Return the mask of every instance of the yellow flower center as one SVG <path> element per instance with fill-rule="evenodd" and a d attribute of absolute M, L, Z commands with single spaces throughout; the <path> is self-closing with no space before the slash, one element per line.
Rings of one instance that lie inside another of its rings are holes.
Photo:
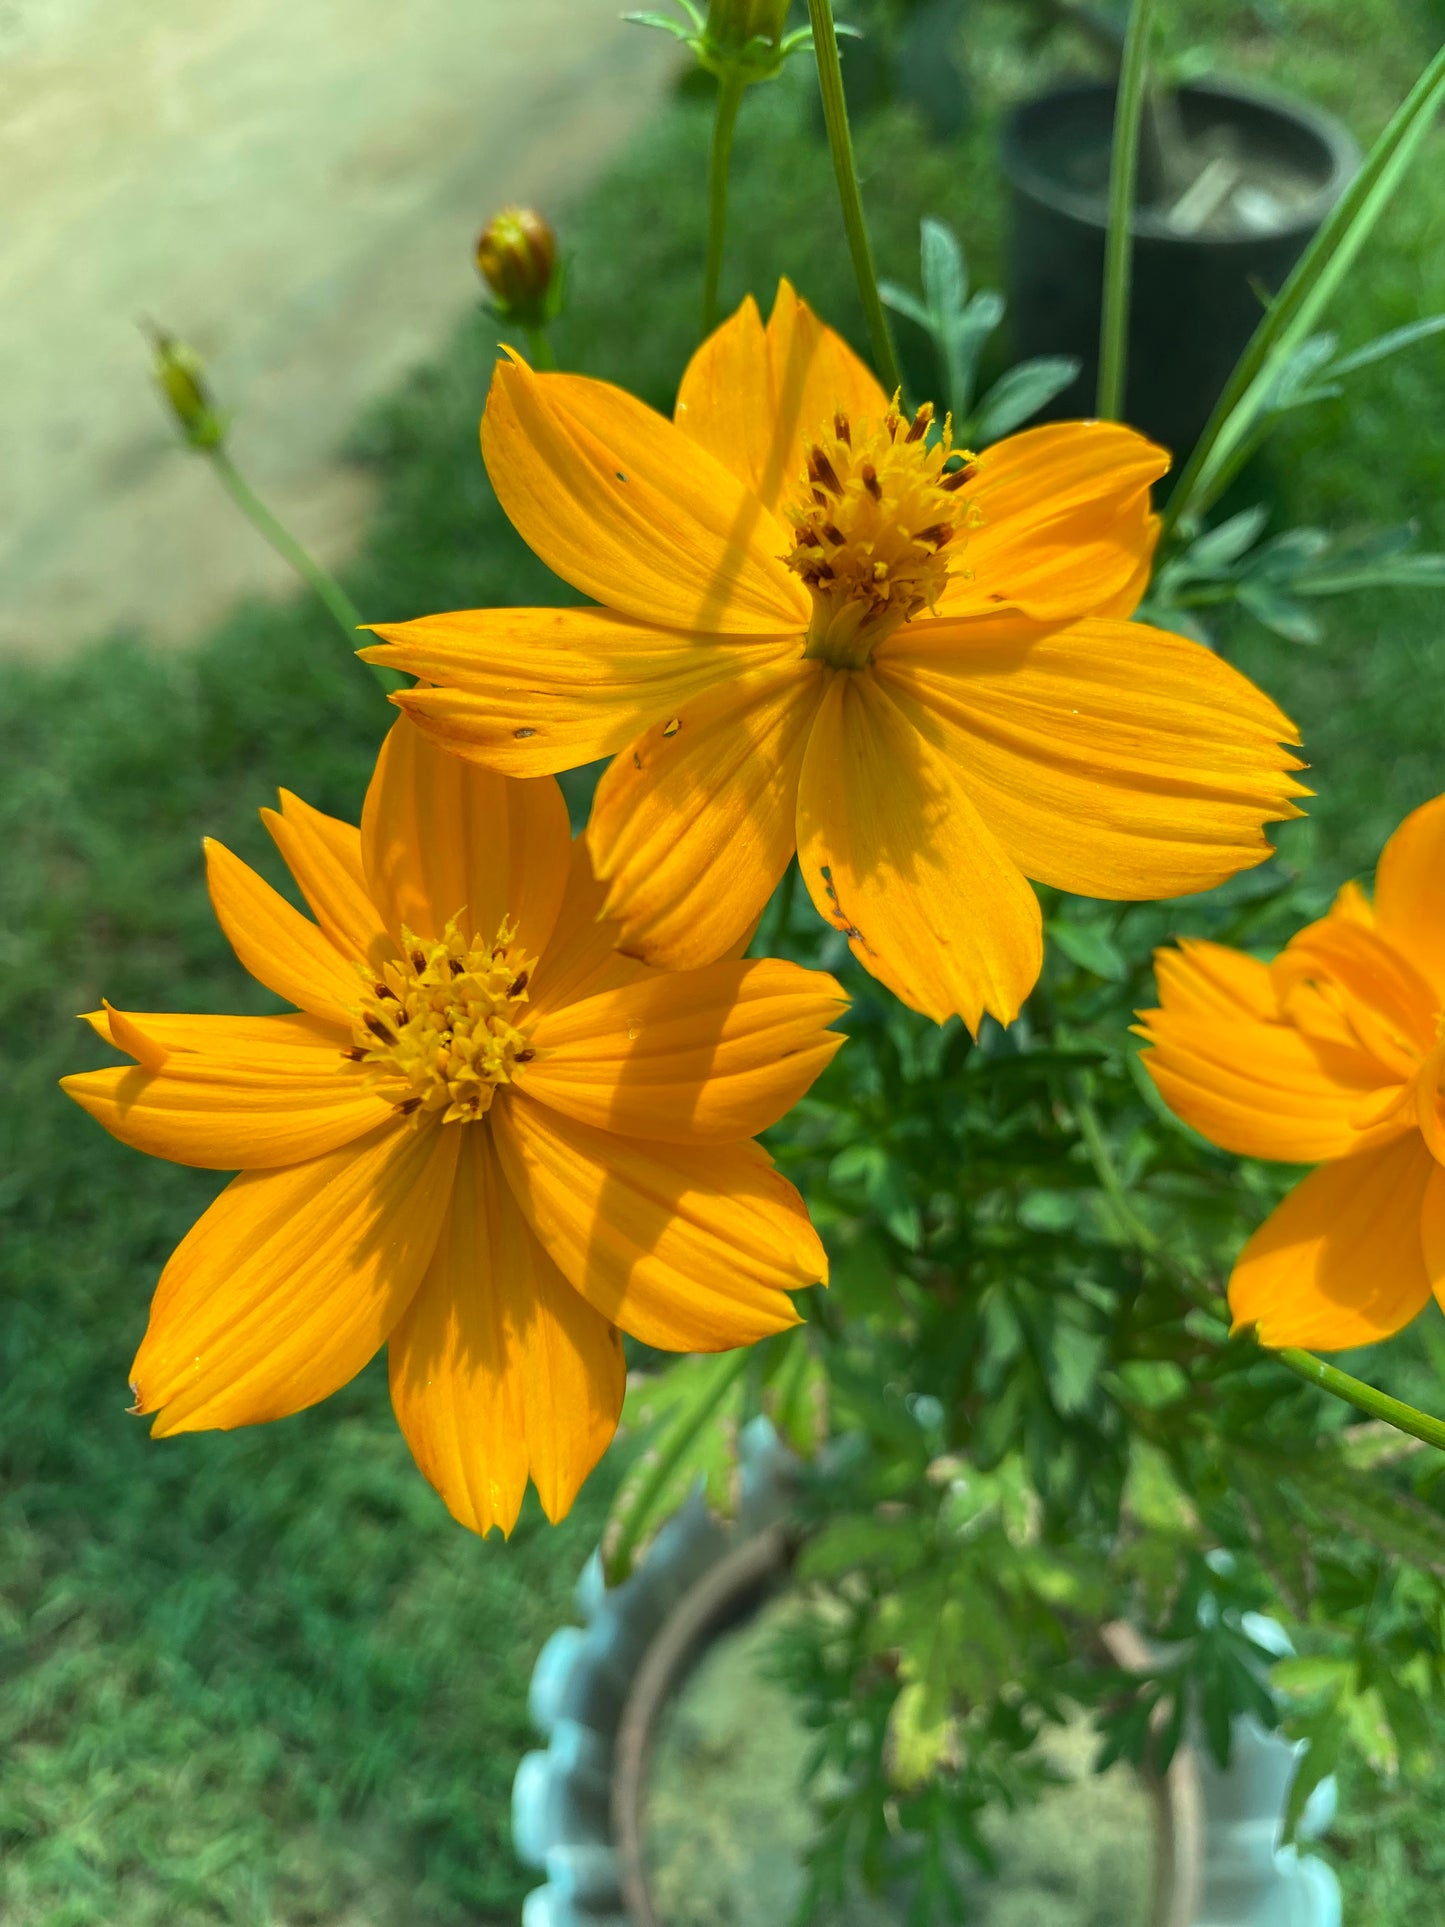
<path fill-rule="evenodd" d="M 527 1032 L 516 1023 L 535 961 L 522 955 L 515 926 L 504 920 L 494 942 L 462 937 L 459 915 L 450 919 L 440 940 L 422 940 L 405 930 L 403 956 L 386 964 L 379 981 L 367 972 L 367 989 L 354 1030 L 356 1042 L 344 1055 L 366 1066 L 369 1082 L 405 1116 L 441 1113 L 442 1122 L 473 1122 L 486 1115 L 498 1085 L 509 1082 L 515 1066 L 531 1059 Z"/>
<path fill-rule="evenodd" d="M 900 415 L 896 394 L 893 406 L 880 421 L 853 424 L 841 413 L 834 416 L 832 428 L 809 447 L 806 480 L 790 514 L 797 542 L 786 560 L 811 587 L 815 605 L 805 653 L 841 668 L 863 668 L 881 640 L 920 610 L 934 605 L 956 563 L 960 535 L 982 518 L 962 492 L 978 470 L 974 455 L 952 449 L 949 420 L 935 437 L 933 404 L 925 403 L 910 422 Z"/>

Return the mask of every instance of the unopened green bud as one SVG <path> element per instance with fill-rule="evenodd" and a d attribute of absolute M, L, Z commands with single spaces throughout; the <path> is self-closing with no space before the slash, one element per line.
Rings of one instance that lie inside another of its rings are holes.
<path fill-rule="evenodd" d="M 476 264 L 494 297 L 499 315 L 531 325 L 542 325 L 556 315 L 559 282 L 556 238 L 548 222 L 534 209 L 507 207 L 498 212 L 483 230 L 476 247 Z"/>
<path fill-rule="evenodd" d="M 194 350 L 160 328 L 152 328 L 150 332 L 154 349 L 153 371 L 157 384 L 186 440 L 194 448 L 204 450 L 217 448 L 225 438 L 226 422 L 216 409 L 205 375 L 204 364 Z"/>
<path fill-rule="evenodd" d="M 705 36 L 715 57 L 747 61 L 779 49 L 790 6 L 790 0 L 709 0 Z"/>
<path fill-rule="evenodd" d="M 695 0 L 676 0 L 687 21 L 652 11 L 626 14 L 624 19 L 672 34 L 692 49 L 701 66 L 718 77 L 744 86 L 776 75 L 790 54 L 812 48 L 811 32 L 806 28 L 785 32 L 791 0 L 707 0 L 706 17 Z"/>

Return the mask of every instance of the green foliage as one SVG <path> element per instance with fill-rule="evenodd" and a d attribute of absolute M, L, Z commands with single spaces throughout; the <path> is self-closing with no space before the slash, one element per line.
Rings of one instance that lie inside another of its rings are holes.
<path fill-rule="evenodd" d="M 835 1409 L 809 1501 L 835 1537 L 785 1661 L 814 1724 L 820 1836 L 809 1880 L 823 1918 L 855 1868 L 876 1886 L 902 1876 L 916 1920 L 958 1920 L 958 1856 L 987 1859 L 978 1816 L 1046 1784 L 1034 1736 L 1082 1702 L 1118 1751 L 1163 1744 L 1180 1705 L 1209 1715 L 1254 1702 L 1263 1661 L 1244 1617 L 1261 1606 L 1290 1625 L 1304 1673 L 1273 1672 L 1313 1774 L 1339 1766 L 1347 1799 L 1333 1842 L 1351 1919 L 1375 1927 L 1432 1915 L 1441 1878 L 1440 1660 L 1438 1461 L 1425 1451 L 1359 1470 L 1372 1428 L 1325 1425 L 1326 1404 L 1188 1303 L 1276 1195 L 1277 1180 L 1222 1159 L 1161 1113 L 1126 1041 L 1151 944 L 1190 930 L 1268 950 L 1373 856 L 1402 812 L 1439 789 L 1439 605 L 1401 586 L 1317 606 L 1322 642 L 1308 656 L 1220 610 L 1219 639 L 1302 723 L 1321 793 L 1276 866 L 1209 901 L 1144 910 L 1051 901 L 1048 1003 L 978 1046 L 898 1013 L 861 979 L 853 1043 L 774 1151 L 807 1186 L 833 1250 L 833 1283 L 754 1395 L 798 1443 L 816 1443 L 824 1385 Z M 506 1846 L 508 1782 L 526 1738 L 522 1684 L 602 1518 L 606 1466 L 565 1528 L 549 1533 L 530 1507 L 507 1549 L 458 1532 L 410 1465 L 375 1370 L 317 1411 L 256 1432 L 151 1443 L 125 1411 L 125 1380 L 157 1269 L 216 1182 L 116 1148 L 52 1088 L 97 1048 L 73 1021 L 105 992 L 129 1007 L 266 1008 L 224 949 L 203 896 L 197 843 L 209 832 L 282 881 L 253 813 L 281 781 L 336 813 L 353 814 L 385 718 L 367 675 L 340 652 L 322 611 L 243 608 L 194 657 L 163 656 L 116 637 L 71 669 L 12 669 L 1 692 L 0 891 L 6 904 L 0 1034 L 8 1100 L 0 1124 L 0 1915 L 59 1926 L 325 1918 L 514 1922 L 526 1881 Z M 477 456 L 475 418 L 494 350 L 471 325 L 354 439 L 386 485 L 378 523 L 346 586 L 376 618 L 564 596 L 501 518 Z M 558 357 L 667 406 L 694 332 L 707 111 L 684 104 L 657 119 L 568 225 L 575 265 Z M 1361 509 L 1445 547 L 1427 343 L 1284 415 L 1260 473 L 1274 529 L 1347 527 Z M 752 90 L 739 127 L 727 293 L 768 299 L 781 271 L 856 343 L 861 334 L 825 150 L 806 130 L 804 82 Z M 1003 95 L 1042 76 L 983 9 L 969 29 L 994 82 L 966 144 L 930 148 L 904 114 L 882 113 L 858 135 L 881 270 L 910 281 L 925 212 L 961 232 L 982 275 L 1000 278 L 1001 244 L 989 145 Z M 1236 70 L 1265 66 L 1374 130 L 1429 37 L 1424 9 L 1279 0 L 1277 36 L 1218 0 L 1181 10 Z M 1385 219 L 1333 316 L 1346 340 L 1374 341 L 1445 305 L 1445 198 L 1427 164 Z M 1106 1598 L 1178 1650 L 1145 1677 L 1120 1676 L 1088 1643 Z M 1368 1361 L 1407 1397 L 1439 1401 L 1438 1319 Z M 1421 1795 L 1379 1787 L 1369 1763 L 1430 1777 Z M 1090 1158 L 1089 1105 L 1129 1211 Z M 784 946 L 839 968 L 841 945 L 809 935 Z M 1140 1227 L 1188 1265 L 1183 1279 L 1137 1241 Z M 978 364 L 983 383 L 1002 371 L 996 336 Z"/>

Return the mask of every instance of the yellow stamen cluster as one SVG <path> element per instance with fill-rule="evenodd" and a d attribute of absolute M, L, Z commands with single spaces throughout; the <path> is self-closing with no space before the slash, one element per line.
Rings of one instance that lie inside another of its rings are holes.
<path fill-rule="evenodd" d="M 809 448 L 806 482 L 790 513 L 797 543 L 786 559 L 814 591 L 814 613 L 806 652 L 840 667 L 864 667 L 878 642 L 920 610 L 934 605 L 951 571 L 948 549 L 981 516 L 962 492 L 977 470 L 973 454 L 953 450 L 948 419 L 935 437 L 933 404 L 925 403 L 910 422 L 900 414 L 897 395 L 881 421 L 853 423 L 842 413 Z"/>
<path fill-rule="evenodd" d="M 509 1082 L 515 1066 L 529 1060 L 528 1034 L 517 1022 L 535 960 L 521 954 L 515 926 L 505 920 L 491 943 L 462 936 L 458 917 L 451 918 L 440 940 L 423 940 L 404 930 L 403 955 L 385 966 L 379 979 L 367 973 L 368 988 L 354 1031 L 356 1042 L 344 1055 L 366 1066 L 370 1082 L 405 1115 L 420 1118 L 440 1112 L 443 1122 L 471 1122 L 486 1116 L 498 1085 Z"/>

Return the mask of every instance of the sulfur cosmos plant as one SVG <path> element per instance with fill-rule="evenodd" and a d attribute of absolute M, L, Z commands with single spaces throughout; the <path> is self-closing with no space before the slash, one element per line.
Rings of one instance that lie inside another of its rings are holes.
<path fill-rule="evenodd" d="M 1412 1320 L 1434 1293 L 1445 1299 L 1445 795 L 1408 816 L 1381 853 L 1372 903 L 1356 885 L 1347 885 L 1327 915 L 1303 929 L 1270 965 L 1221 944 L 1191 942 L 1157 954 L 1160 1007 L 1142 1014 L 1146 1066 L 1171 1109 L 1205 1136 L 1231 1152 L 1317 1166 L 1247 1241 L 1229 1280 L 1229 1306 L 1237 1327 L 1255 1326 L 1264 1345 L 1339 1349 L 1385 1338 Z"/>
<path fill-rule="evenodd" d="M 829 976 L 782 961 L 721 959 L 672 975 L 617 955 L 584 843 L 575 843 L 555 780 L 512 780 L 445 755 L 402 718 L 381 751 L 359 830 L 287 796 L 264 818 L 313 913 L 313 923 L 219 844 L 206 846 L 212 903 L 243 966 L 298 1010 L 269 1018 L 97 1012 L 88 1021 L 135 1063 L 66 1078 L 65 1089 L 118 1138 L 158 1157 L 238 1173 L 165 1265 L 132 1374 L 135 1404 L 161 1434 L 271 1420 L 325 1399 L 387 1345 L 393 1408 L 418 1463 L 460 1522 L 480 1531 L 513 1525 L 530 1475 L 550 1518 L 561 1518 L 616 1428 L 625 1384 L 619 1329 L 661 1348 L 704 1352 L 745 1345 L 798 1322 L 789 1292 L 826 1278 L 826 1258 L 800 1198 L 752 1137 L 787 1111 L 837 1050 L 843 995 Z"/>
<path fill-rule="evenodd" d="M 1270 855 L 1263 825 L 1298 814 L 1294 725 L 1245 678 L 1195 642 L 1129 621 L 1147 581 L 1156 529 L 1149 494 L 1168 457 L 1133 431 L 1104 421 L 1034 428 L 979 453 L 957 450 L 927 404 L 909 416 L 783 281 L 766 328 L 751 298 L 697 350 L 683 377 L 672 422 L 605 382 L 498 362 L 482 423 L 483 454 L 501 504 L 526 541 L 557 574 L 601 607 L 475 610 L 383 626 L 365 655 L 422 679 L 392 700 L 448 750 L 510 775 L 533 776 L 616 755 L 598 788 L 587 840 L 623 950 L 656 965 L 687 968 L 723 951 L 752 927 L 796 850 L 811 899 L 873 975 L 928 1017 L 1012 1020 L 1040 974 L 1042 917 L 1028 879 L 1101 898 L 1151 898 L 1203 890 Z"/>

